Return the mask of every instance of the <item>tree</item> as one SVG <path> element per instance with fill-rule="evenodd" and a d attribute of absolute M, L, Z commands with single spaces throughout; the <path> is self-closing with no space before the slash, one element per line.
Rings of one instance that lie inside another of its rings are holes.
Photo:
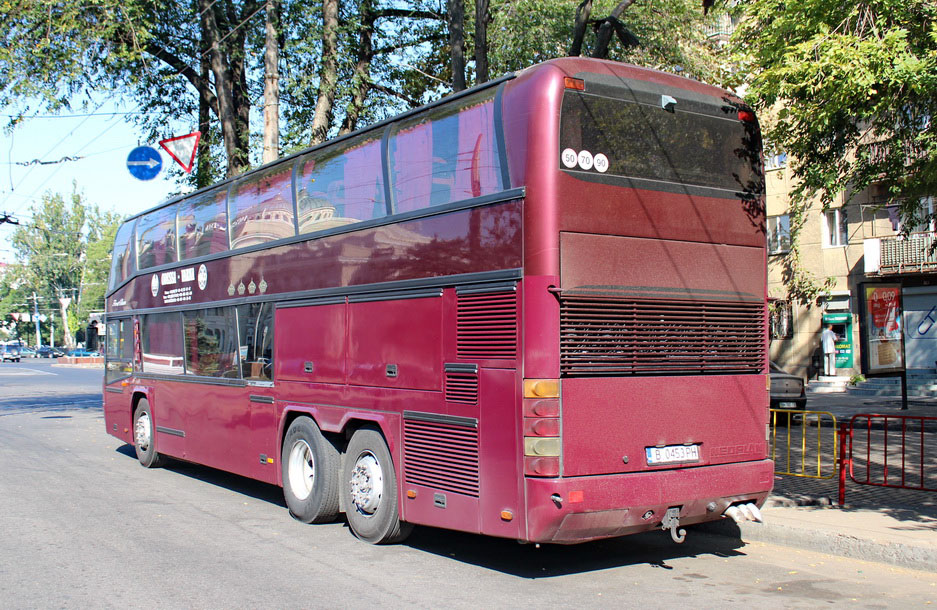
<path fill-rule="evenodd" d="M 889 194 L 882 205 L 898 205 L 906 227 L 919 223 L 925 215 L 920 198 L 937 193 L 937 136 L 932 119 L 937 111 L 937 5 L 931 0 L 866 0 L 856 3 L 833 0 L 804 0 L 794 3 L 771 0 L 745 0 L 737 6 L 744 18 L 733 39 L 740 73 L 749 83 L 748 100 L 762 112 L 766 141 L 778 152 L 788 152 L 788 165 L 797 183 L 791 202 L 791 232 L 794 245 L 809 201 L 818 196 L 825 210 L 840 193 L 848 199 L 875 182 Z M 797 270 L 796 246 L 792 246 L 791 292 L 809 298 L 817 288 Z"/>
<path fill-rule="evenodd" d="M 68 202 L 59 194 L 45 194 L 38 205 L 31 210 L 33 220 L 28 224 L 19 226 L 13 234 L 12 244 L 16 253 L 21 294 L 36 293 L 43 303 L 58 308 L 62 328 L 71 331 L 64 333 L 66 347 L 74 347 L 73 332 L 86 322 L 89 311 L 103 311 L 103 299 L 109 268 L 110 253 L 119 218 L 111 213 L 101 213 L 96 206 L 89 205 L 78 191 L 73 191 Z M 69 309 L 72 301 L 76 308 Z"/>
<path fill-rule="evenodd" d="M 588 0 L 577 2 L 553 0 L 490 0 L 492 23 L 496 26 L 490 29 L 489 60 L 494 74 L 517 70 L 547 59 L 571 55 L 599 56 L 683 75 L 717 85 L 725 85 L 729 80 L 725 59 L 718 45 L 707 38 L 704 27 L 713 19 L 704 15 L 699 0 L 658 0 L 654 1 Z M 618 32 L 619 26 L 625 29 L 639 43 L 627 45 L 610 43 L 612 32 Z M 531 20 L 529 15 L 537 15 L 537 20 Z M 597 14 L 603 18 L 593 19 Z"/>

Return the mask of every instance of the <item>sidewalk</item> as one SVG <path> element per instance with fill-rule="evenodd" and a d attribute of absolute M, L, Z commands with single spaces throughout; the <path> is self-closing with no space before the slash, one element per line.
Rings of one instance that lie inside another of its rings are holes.
<path fill-rule="evenodd" d="M 914 491 L 856 484 L 847 477 L 844 507 L 837 506 L 839 477 L 825 480 L 776 475 L 774 491 L 763 509 L 764 524 L 749 522 L 736 524 L 727 519 L 712 525 L 708 531 L 738 538 L 744 541 L 763 541 L 865 560 L 888 563 L 915 569 L 937 572 L 937 492 Z M 910 398 L 908 410 L 901 410 L 901 398 L 852 396 L 845 392 L 822 394 L 808 392 L 807 410 L 832 412 L 838 423 L 848 423 L 854 414 L 864 413 L 937 417 L 937 398 Z M 926 456 L 937 456 L 937 434 L 928 434 L 934 443 L 926 445 Z"/>

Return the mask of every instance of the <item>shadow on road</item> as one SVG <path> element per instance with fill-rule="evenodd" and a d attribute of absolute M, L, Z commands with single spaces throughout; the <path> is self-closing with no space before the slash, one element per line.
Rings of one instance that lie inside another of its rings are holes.
<path fill-rule="evenodd" d="M 102 393 L 98 392 L 66 394 L 59 394 L 47 396 L 19 397 L 0 398 L 0 416 L 28 413 L 59 412 L 75 410 L 87 411 L 102 410 Z"/>
<path fill-rule="evenodd" d="M 190 478 L 235 492 L 243 495 L 285 508 L 281 489 L 277 486 L 209 467 L 182 461 L 168 457 L 164 469 Z M 135 460 L 137 459 L 134 447 L 128 443 L 116 448 L 116 452 Z"/>
<path fill-rule="evenodd" d="M 728 558 L 745 556 L 740 550 L 745 545 L 738 536 L 716 535 L 690 527 L 686 542 L 678 545 L 672 541 L 669 534 L 662 531 L 573 545 L 523 545 L 511 540 L 426 527 L 416 527 L 413 533 L 403 544 L 413 549 L 463 563 L 523 578 L 536 579 L 591 572 L 630 565 L 649 564 L 662 569 L 673 569 L 667 562 L 672 559 L 708 555 Z M 164 468 L 169 471 L 283 508 L 285 504 L 279 487 L 208 467 L 170 459 Z M 133 445 L 125 444 L 115 450 L 129 459 L 137 460 Z M 687 580 L 694 578 L 692 574 L 676 577 Z"/>
<path fill-rule="evenodd" d="M 664 569 L 673 569 L 667 562 L 672 559 L 708 555 L 723 557 L 745 556 L 739 549 L 745 545 L 741 540 L 689 530 L 686 542 L 679 544 L 674 543 L 667 532 L 651 532 L 629 536 L 574 545 L 543 545 L 519 544 L 515 541 L 418 526 L 404 544 L 412 548 L 491 570 L 529 579 L 546 578 L 591 572 L 632 565 L 647 564 Z"/>

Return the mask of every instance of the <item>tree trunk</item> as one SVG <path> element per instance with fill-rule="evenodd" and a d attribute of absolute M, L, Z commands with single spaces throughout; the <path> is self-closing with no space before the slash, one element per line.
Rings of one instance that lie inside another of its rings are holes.
<path fill-rule="evenodd" d="M 569 52 L 569 56 L 577 56 L 581 55 L 586 28 L 591 12 L 593 0 L 583 0 L 577 8 L 574 26 L 574 40 Z"/>
<path fill-rule="evenodd" d="M 453 91 L 457 92 L 466 89 L 465 74 L 464 37 L 464 9 L 463 0 L 448 0 L 449 34 L 451 66 L 452 72 L 452 83 Z"/>
<path fill-rule="evenodd" d="M 489 9 L 489 0 L 475 0 L 476 15 L 475 22 L 475 46 L 474 50 L 476 69 L 476 76 L 475 85 L 489 81 L 488 47 L 487 30 L 487 26 L 491 21 L 491 15 Z"/>
<path fill-rule="evenodd" d="M 322 62 L 319 77 L 319 86 L 315 111 L 312 128 L 311 144 L 315 145 L 323 142 L 327 139 L 329 129 L 331 125 L 338 69 L 337 47 L 338 27 L 338 0 L 323 0 L 323 19 Z"/>
<path fill-rule="evenodd" d="M 238 135 L 233 97 L 233 90 L 229 68 L 220 43 L 222 37 L 212 6 L 215 3 L 211 0 L 198 0 L 201 20 L 202 30 L 209 48 L 210 65 L 214 78 L 219 118 L 227 160 L 227 176 L 232 177 L 239 173 Z"/>
<path fill-rule="evenodd" d="M 198 129 L 202 133 L 197 153 L 196 176 L 195 174 L 196 188 L 202 188 L 208 186 L 214 182 L 211 163 L 211 149 L 212 143 L 210 133 L 211 124 L 210 119 L 211 106 L 204 96 L 200 95 L 199 99 L 198 122 Z M 210 62 L 207 52 L 208 48 L 205 35 L 203 30 L 202 35 L 202 43 L 200 49 L 200 77 L 205 82 L 209 82 Z"/>
<path fill-rule="evenodd" d="M 373 5 L 373 0 L 361 0 L 359 6 L 361 17 L 357 55 L 357 61 L 352 79 L 352 97 L 348 104 L 340 130 L 339 136 L 355 130 L 368 93 L 370 89 L 370 68 L 373 55 L 373 33 L 376 16 Z"/>
<path fill-rule="evenodd" d="M 64 330 L 63 337 L 65 343 L 65 347 L 69 350 L 76 348 L 74 337 L 69 327 L 68 320 L 67 308 L 60 295 L 59 300 L 60 315 L 62 320 L 62 326 Z"/>
<path fill-rule="evenodd" d="M 622 0 L 610 14 L 610 18 L 603 22 L 597 34 L 596 46 L 591 57 L 598 58 L 606 58 L 608 54 L 608 47 L 611 37 L 614 32 L 613 20 L 618 19 L 625 9 L 632 5 L 635 0 Z"/>
<path fill-rule="evenodd" d="M 278 116 L 279 110 L 278 63 L 279 57 L 278 50 L 278 27 L 277 10 L 278 0 L 266 0 L 266 7 L 264 69 L 264 98 L 263 113 L 264 121 L 262 162 L 266 163 L 276 160 L 279 155 L 279 129 Z"/>

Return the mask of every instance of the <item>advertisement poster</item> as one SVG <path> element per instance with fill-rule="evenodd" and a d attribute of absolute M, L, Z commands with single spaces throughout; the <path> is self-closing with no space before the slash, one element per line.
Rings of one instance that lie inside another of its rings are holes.
<path fill-rule="evenodd" d="M 901 285 L 877 284 L 865 286 L 868 338 L 867 350 L 870 373 L 897 372 L 904 370 L 903 351 L 903 340 L 901 298 Z"/>

